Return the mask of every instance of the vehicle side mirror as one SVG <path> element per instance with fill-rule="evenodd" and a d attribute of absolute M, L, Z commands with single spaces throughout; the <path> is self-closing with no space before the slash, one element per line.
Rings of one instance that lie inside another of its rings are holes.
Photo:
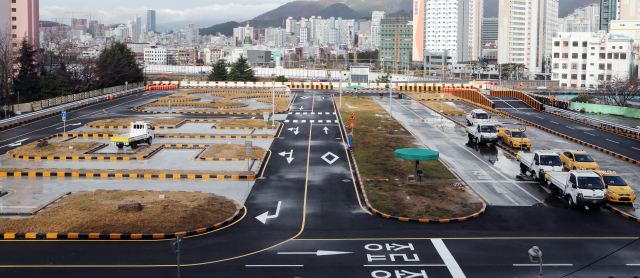
<path fill-rule="evenodd" d="M 573 183 L 571 184 L 573 188 L 578 188 L 577 185 L 578 184 Z"/>
<path fill-rule="evenodd" d="M 489 119 L 493 118 L 491 117 L 493 116 L 489 115 Z"/>
<path fill-rule="evenodd" d="M 631 183 L 627 182 L 625 183 L 628 185 Z"/>
<path fill-rule="evenodd" d="M 539 161 L 535 161 L 534 164 L 536 165 L 540 165 Z"/>
<path fill-rule="evenodd" d="M 594 159 L 594 162 L 598 161 L 596 160 L 598 159 Z"/>

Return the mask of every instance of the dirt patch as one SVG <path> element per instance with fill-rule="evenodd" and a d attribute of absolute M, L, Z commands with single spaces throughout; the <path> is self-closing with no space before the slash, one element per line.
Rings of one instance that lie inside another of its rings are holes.
<path fill-rule="evenodd" d="M 113 170 L 97 169 L 81 169 L 59 168 L 0 168 L 0 172 L 65 172 L 83 174 L 93 174 L 106 173 L 138 175 L 140 177 L 144 176 L 145 174 L 150 175 L 174 174 L 195 175 L 238 175 L 242 176 L 249 175 L 255 175 L 255 173 L 250 171 L 214 171 L 192 170 L 158 170 L 150 169 L 128 170 L 121 170 L 117 169 Z"/>
<path fill-rule="evenodd" d="M 407 182 L 407 176 L 415 173 L 415 162 L 394 157 L 393 153 L 396 149 L 421 147 L 416 145 L 416 139 L 397 122 L 388 120 L 388 113 L 370 98 L 362 97 L 343 97 L 343 102 L 354 108 L 346 108 L 340 109 L 344 122 L 348 123 L 350 114 L 354 112 L 356 119 L 356 127 L 354 131 L 354 145 L 353 149 L 369 200 L 373 207 L 385 213 L 397 216 L 415 218 L 433 218 L 437 219 L 467 216 L 478 211 L 482 208 L 482 203 L 470 194 L 466 192 L 457 190 L 452 184 L 457 181 L 452 173 L 438 160 L 420 162 L 419 168 L 425 175 L 426 182 Z"/>
<path fill-rule="evenodd" d="M 234 137 L 239 136 L 270 136 L 268 135 L 260 134 L 256 135 L 248 134 L 209 134 L 189 133 L 171 133 L 169 134 L 155 134 L 156 138 L 163 136 L 165 138 L 171 138 L 175 136 L 186 136 L 193 137 L 198 136 L 202 137 L 206 136 L 215 137 L 217 136 L 222 137 L 230 136 Z"/>
<path fill-rule="evenodd" d="M 233 127 L 254 128 L 264 128 L 265 126 L 265 121 L 262 119 L 226 119 L 221 121 L 218 125 L 215 126 L 220 127 Z M 276 122 L 276 126 L 280 123 Z"/>
<path fill-rule="evenodd" d="M 76 194 L 65 198 L 54 206 L 29 219 L 9 220 L 0 220 L 0 232 L 31 232 L 66 233 L 71 232 L 90 233 L 165 233 L 187 231 L 209 226 L 223 221 L 232 216 L 236 209 L 235 204 L 227 199 L 201 193 L 175 192 L 96 191 Z M 143 210 L 136 212 L 128 212 L 117 210 L 119 205 L 127 204 L 137 202 L 143 205 Z M 158 195 L 165 195 L 165 199 L 160 199 Z"/>
<path fill-rule="evenodd" d="M 200 155 L 200 157 L 207 158 L 234 158 L 245 159 L 247 158 L 246 153 L 245 146 L 240 144 L 212 144 L 209 148 Z M 250 158 L 254 159 L 258 159 L 262 158 L 266 150 L 257 146 L 253 146 L 251 156 Z"/>
<path fill-rule="evenodd" d="M 422 103 L 432 108 L 437 111 L 444 111 L 441 113 L 448 114 L 464 114 L 465 112 L 440 101 L 422 101 Z"/>
<path fill-rule="evenodd" d="M 93 126 L 129 126 L 131 122 L 142 121 L 150 122 L 156 125 L 163 126 L 174 126 L 184 121 L 184 119 L 172 118 L 163 119 L 153 118 L 121 118 L 117 119 L 107 119 L 95 121 L 89 123 L 86 125 Z"/>
<path fill-rule="evenodd" d="M 458 100 L 459 98 L 450 94 L 448 94 L 444 93 L 444 98 L 441 98 L 441 93 L 408 93 L 406 94 L 418 100 L 423 99 L 435 99 L 454 100 Z"/>
<path fill-rule="evenodd" d="M 85 152 L 87 152 L 92 149 L 101 145 L 103 143 L 95 142 L 49 142 L 48 146 L 41 147 L 37 147 L 37 142 L 33 142 L 26 145 L 17 148 L 12 150 L 12 154 L 16 155 L 25 156 L 39 156 L 43 157 L 48 156 L 66 156 L 70 157 L 77 156 L 83 156 Z"/>

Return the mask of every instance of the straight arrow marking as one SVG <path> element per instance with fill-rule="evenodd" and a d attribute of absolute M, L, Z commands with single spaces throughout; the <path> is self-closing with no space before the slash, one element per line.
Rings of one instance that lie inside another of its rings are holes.
<path fill-rule="evenodd" d="M 325 134 L 328 134 L 328 128 L 326 127 L 325 126 L 323 130 L 325 131 Z"/>
<path fill-rule="evenodd" d="M 291 255 L 295 255 L 302 254 L 300 255 L 309 254 L 314 254 L 318 256 L 334 255 L 345 254 L 349 254 L 354 252 L 333 251 L 319 250 L 315 252 L 279 252 L 276 254 Z"/>

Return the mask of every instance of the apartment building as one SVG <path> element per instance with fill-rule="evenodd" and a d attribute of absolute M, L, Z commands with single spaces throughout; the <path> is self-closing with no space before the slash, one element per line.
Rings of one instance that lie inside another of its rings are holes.
<path fill-rule="evenodd" d="M 590 32 L 574 32 L 570 33 L 559 33 L 558 37 L 554 38 L 552 50 L 553 53 L 552 60 L 553 71 L 551 79 L 559 81 L 561 87 L 583 88 L 587 87 L 594 88 L 601 82 L 610 80 L 614 77 L 627 78 L 631 72 L 633 63 L 633 39 L 627 36 L 623 36 L 611 34 L 604 36 L 600 36 L 596 33 Z"/>
<path fill-rule="evenodd" d="M 0 4 L 0 27 L 3 31 L 10 30 L 11 38 L 17 41 L 25 39 L 34 46 L 39 47 L 39 0 L 2 0 Z M 17 45 L 19 42 L 13 42 Z"/>
<path fill-rule="evenodd" d="M 379 60 L 383 60 L 388 63 L 398 62 L 397 64 L 411 62 L 412 49 L 413 27 L 409 25 L 410 18 L 385 18 L 380 21 L 381 32 L 379 33 L 380 37 L 380 43 L 378 47 Z M 396 47 L 396 33 L 398 38 L 397 43 L 397 50 Z"/>
<path fill-rule="evenodd" d="M 162 47 L 150 47 L 148 48 L 144 48 L 144 60 L 145 64 L 164 65 L 168 64 L 167 63 L 167 52 L 166 48 Z"/>
<path fill-rule="evenodd" d="M 498 39 L 498 18 L 484 18 L 482 22 L 482 42 L 481 42 L 483 45 L 492 43 L 496 43 Z"/>
<path fill-rule="evenodd" d="M 531 71 L 535 70 L 539 53 L 538 44 L 538 32 L 539 0 L 523 0 L 517 1 L 500 1 L 499 6 L 498 59 L 498 63 L 516 63 L 523 64 Z"/>

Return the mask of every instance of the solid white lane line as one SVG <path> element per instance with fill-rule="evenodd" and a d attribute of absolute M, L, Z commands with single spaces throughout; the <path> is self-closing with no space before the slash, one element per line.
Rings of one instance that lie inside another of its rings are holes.
<path fill-rule="evenodd" d="M 618 144 L 620 143 L 609 139 L 604 139 L 606 140 L 614 143 Z"/>
<path fill-rule="evenodd" d="M 303 265 L 245 265 L 245 267 L 303 267 Z"/>
<path fill-rule="evenodd" d="M 565 126 L 570 129 L 574 130 L 576 129 L 568 126 Z"/>
<path fill-rule="evenodd" d="M 637 150 L 640 150 L 640 149 L 634 147 L 630 147 Z"/>
<path fill-rule="evenodd" d="M 542 266 L 573 266 L 573 264 L 544 264 L 543 262 Z M 540 264 L 513 264 L 513 266 L 540 266 Z"/>
<path fill-rule="evenodd" d="M 640 266 L 640 264 L 625 264 L 628 266 Z"/>
<path fill-rule="evenodd" d="M 464 274 L 454 258 L 444 243 L 442 239 L 431 239 L 434 246 L 450 272 L 453 278 L 466 278 L 465 274 Z"/>
<path fill-rule="evenodd" d="M 365 267 L 435 267 L 446 266 L 446 264 L 410 264 L 406 265 L 400 264 L 396 264 L 398 265 L 362 265 Z"/>
<path fill-rule="evenodd" d="M 596 135 L 586 132 L 583 133 L 593 136 L 594 136 Z"/>

